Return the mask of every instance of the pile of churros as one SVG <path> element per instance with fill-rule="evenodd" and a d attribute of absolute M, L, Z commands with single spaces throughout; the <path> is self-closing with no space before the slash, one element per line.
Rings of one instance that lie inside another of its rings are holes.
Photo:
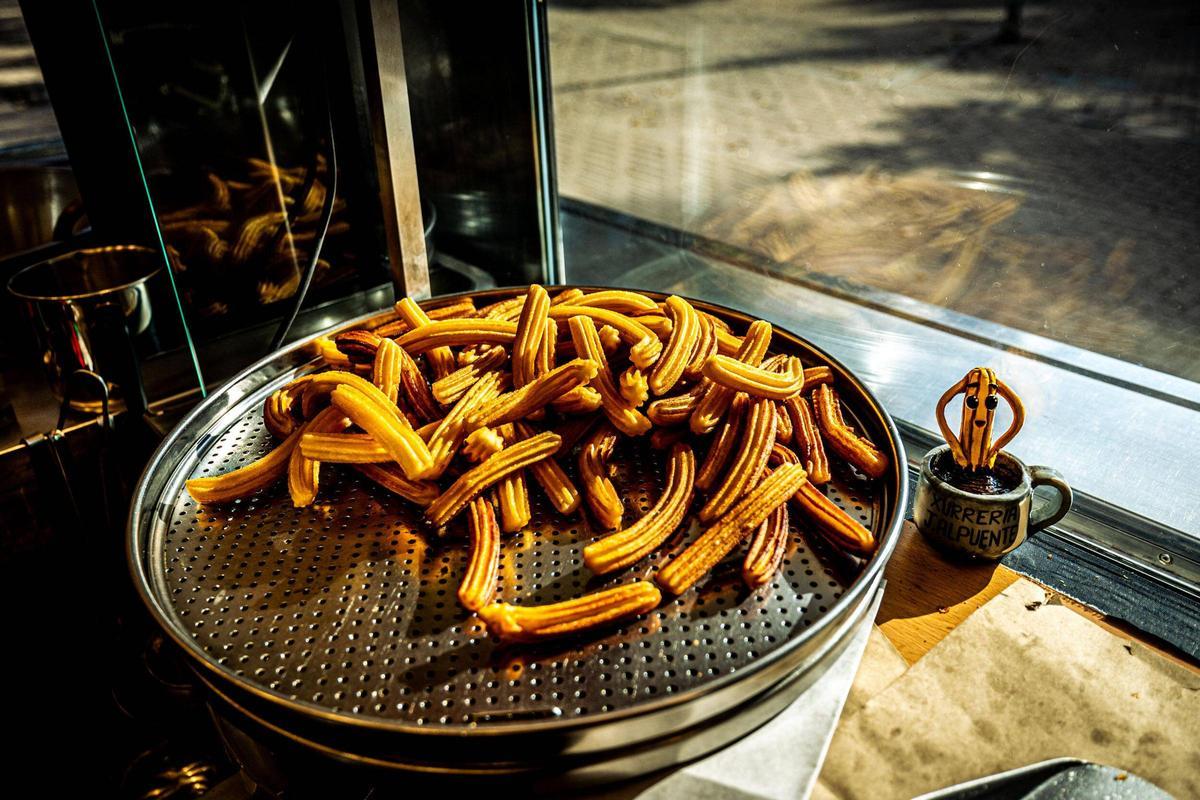
<path fill-rule="evenodd" d="M 285 475 L 290 496 L 298 508 L 315 502 L 323 464 L 347 464 L 377 485 L 420 507 L 432 532 L 465 515 L 471 556 L 457 596 L 464 607 L 480 616 L 492 633 L 504 640 L 527 641 L 572 633 L 651 611 L 662 602 L 662 593 L 684 594 L 741 544 L 747 542 L 741 576 L 752 589 L 769 583 L 788 550 L 790 501 L 812 530 L 843 551 L 866 556 L 877 546 L 872 533 L 832 502 L 820 488 L 831 480 L 831 460 L 839 459 L 870 479 L 881 479 L 889 469 L 888 455 L 845 422 L 830 368 L 804 365 L 794 356 L 771 353 L 772 325 L 755 320 L 740 335 L 722 320 L 673 295 L 661 303 L 635 291 L 563 289 L 554 296 L 535 284 L 526 293 L 480 308 L 467 298 L 426 311 L 408 297 L 396 304 L 395 315 L 370 330 L 351 330 L 317 342 L 325 367 L 295 379 L 266 398 L 264 424 L 280 442 L 268 455 L 229 473 L 190 479 L 186 488 L 198 503 L 222 503 L 265 489 Z M 589 514 L 593 528 L 610 532 L 584 547 L 584 564 L 598 576 L 629 568 L 659 549 L 693 512 L 700 534 L 646 580 L 630 582 L 563 602 L 536 607 L 497 601 L 502 534 L 521 530 L 530 523 L 530 478 L 560 515 Z M 665 454 L 664 489 L 646 514 L 632 520 L 612 477 L 623 439 L 640 437 Z"/>

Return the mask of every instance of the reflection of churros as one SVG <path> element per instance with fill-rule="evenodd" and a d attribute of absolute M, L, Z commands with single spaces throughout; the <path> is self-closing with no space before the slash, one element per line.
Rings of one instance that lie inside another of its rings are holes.
<path fill-rule="evenodd" d="M 804 373 L 800 360 L 793 357 L 787 358 L 786 371 L 780 372 L 756 367 L 739 360 L 718 354 L 711 357 L 704 364 L 702 374 L 712 382 L 736 391 L 777 401 L 784 400 L 799 393 L 804 385 Z"/>
<path fill-rule="evenodd" d="M 504 394 L 485 406 L 477 409 L 467 418 L 468 430 L 487 425 L 498 425 L 525 418 L 531 413 L 541 409 L 563 394 L 592 380 L 597 375 L 597 363 L 582 357 L 567 363 L 537 378 L 526 386 Z"/>
<path fill-rule="evenodd" d="M 489 343 L 510 346 L 515 337 L 516 323 L 502 320 L 484 319 L 449 319 L 435 321 L 404 334 L 395 341 L 411 354 L 422 353 L 442 346 L 458 346 Z"/>
<path fill-rule="evenodd" d="M 433 525 L 440 526 L 445 524 L 465 507 L 471 500 L 506 476 L 531 465 L 551 455 L 559 449 L 561 438 L 552 433 L 544 432 L 505 448 L 464 473 L 426 509 L 426 518 Z"/>
<path fill-rule="evenodd" d="M 540 353 L 550 306 L 550 299 L 545 289 L 533 283 L 528 289 L 517 325 L 511 359 L 513 386 L 518 389 L 530 383 L 536 376 L 537 361 Z"/>
<path fill-rule="evenodd" d="M 599 526 L 604 529 L 614 529 L 620 527 L 624 506 L 609 476 L 609 461 L 618 439 L 617 433 L 608 425 L 601 425 L 581 446 L 578 463 L 580 479 L 588 505 Z"/>
<path fill-rule="evenodd" d="M 822 384 L 815 389 L 812 396 L 815 416 L 822 435 L 833 451 L 870 478 L 880 478 L 888 471 L 889 458 L 869 440 L 856 434 L 844 421 L 838 396 L 829 385 Z"/>
<path fill-rule="evenodd" d="M 434 382 L 431 388 L 433 398 L 442 405 L 450 405 L 457 401 L 483 374 L 499 367 L 506 361 L 506 352 L 502 346 L 487 346 L 487 349 L 469 363 L 459 368 L 445 377 Z"/>
<path fill-rule="evenodd" d="M 582 306 L 563 305 L 550 307 L 550 317 L 559 320 L 567 320 L 579 316 L 585 317 L 598 324 L 607 324 L 616 329 L 625 343 L 630 345 L 630 361 L 636 366 L 643 369 L 650 367 L 655 362 L 662 350 L 662 342 L 654 332 L 633 318 L 607 309 Z"/>
<path fill-rule="evenodd" d="M 603 352 L 593 320 L 589 316 L 572 316 L 569 320 L 570 333 L 577 351 L 582 357 L 591 359 L 598 368 L 591 385 L 599 392 L 604 413 L 618 430 L 629 436 L 638 436 L 644 434 L 651 426 L 650 420 L 626 402 L 613 383 L 606 356 Z"/>
<path fill-rule="evenodd" d="M 786 552 L 789 535 L 787 504 L 783 503 L 775 509 L 759 527 L 751 539 L 742 568 L 743 581 L 751 588 L 757 588 L 769 582 L 778 569 Z"/>
<path fill-rule="evenodd" d="M 432 456 L 428 447 L 402 415 L 389 413 L 381 408 L 367 393 L 351 386 L 338 386 L 331 395 L 332 404 L 339 409 L 356 425 L 368 433 L 387 450 L 409 479 L 420 479 L 433 463 Z M 371 386 L 381 399 L 387 400 L 375 387 Z"/>
<path fill-rule="evenodd" d="M 466 572 L 457 592 L 460 603 L 470 611 L 477 611 L 493 601 L 498 584 L 500 560 L 500 531 L 492 505 L 485 498 L 477 498 L 471 502 L 469 515 L 470 553 Z"/>
<path fill-rule="evenodd" d="M 690 429 L 697 434 L 704 434 L 713 430 L 727 409 L 735 393 L 732 389 L 707 381 L 704 395 L 700 398 L 689 420 Z M 757 366 L 765 356 L 771 340 L 772 328 L 766 321 L 757 320 L 750 325 L 737 353 L 738 360 Z"/>
<path fill-rule="evenodd" d="M 672 446 L 667 462 L 667 480 L 663 493 L 648 512 L 628 528 L 612 534 L 584 548 L 585 564 L 596 574 L 604 574 L 633 564 L 659 547 L 680 525 L 691 503 L 695 473 L 695 459 L 690 447 L 682 442 Z"/>
<path fill-rule="evenodd" d="M 761 477 L 774 443 L 776 427 L 774 402 L 763 398 L 755 398 L 749 402 L 739 448 L 725 476 L 711 493 L 707 501 L 697 514 L 702 523 L 708 523 L 723 515 L 738 500 L 751 490 Z"/>
<path fill-rule="evenodd" d="M 249 464 L 231 472 L 222 475 L 201 477 L 188 480 L 184 486 L 195 501 L 202 503 L 223 503 L 239 498 L 269 486 L 279 479 L 287 470 L 291 453 L 303 432 L 299 430 L 290 435 L 269 453 Z"/>
<path fill-rule="evenodd" d="M 555 458 L 551 456 L 532 464 L 529 469 L 549 500 L 562 515 L 573 514 L 579 507 L 581 500 L 580 493 Z M 519 421 L 514 423 L 515 434 L 521 439 L 527 439 L 537 434 L 528 424 Z"/>
<path fill-rule="evenodd" d="M 871 532 L 832 501 L 818 488 L 807 481 L 796 493 L 794 499 L 805 513 L 807 517 L 815 523 L 822 534 L 835 546 L 860 554 L 870 554 L 875 548 L 875 539 Z M 787 463 L 798 464 L 798 456 L 787 448 L 776 444 L 770 460 L 772 464 Z"/>
<path fill-rule="evenodd" d="M 427 506 L 439 495 L 439 489 L 435 482 L 424 480 L 409 480 L 395 463 L 356 463 L 351 466 L 370 480 L 393 493 L 420 506 Z"/>
<path fill-rule="evenodd" d="M 502 639 L 513 641 L 528 641 L 578 632 L 603 625 L 625 617 L 646 613 L 654 609 L 661 600 L 661 593 L 653 584 L 644 581 L 621 585 L 550 605 L 534 606 L 517 606 L 506 603 L 495 603 L 479 609 L 478 613 L 484 619 L 490 632 Z"/>
<path fill-rule="evenodd" d="M 681 553 L 657 573 L 656 580 L 661 587 L 675 594 L 680 594 L 692 586 L 792 495 L 807 481 L 804 469 L 797 464 L 784 464 L 775 470 Z"/>
<path fill-rule="evenodd" d="M 649 377 L 649 386 L 654 395 L 660 396 L 671 390 L 680 379 L 688 362 L 701 328 L 700 317 L 691 304 L 682 298 L 672 295 L 667 299 L 666 304 L 673 326 L 672 332 Z"/>
<path fill-rule="evenodd" d="M 831 478 L 830 467 L 823 443 L 807 400 L 800 395 L 784 402 L 784 409 L 793 422 L 793 439 L 798 456 L 809 474 L 809 481 L 816 485 L 825 485 Z"/>

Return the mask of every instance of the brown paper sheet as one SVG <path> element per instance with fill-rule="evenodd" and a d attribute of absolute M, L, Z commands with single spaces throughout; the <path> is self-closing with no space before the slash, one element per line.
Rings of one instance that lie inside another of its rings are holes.
<path fill-rule="evenodd" d="M 864 660 L 870 685 L 891 684 L 856 709 L 850 705 L 835 736 L 814 796 L 826 800 L 906 798 L 963 781 L 1055 757 L 1077 757 L 1125 769 L 1150 780 L 1177 797 L 1200 797 L 1200 674 L 1165 659 L 1130 639 L 1114 635 L 1051 599 L 1036 585 L 1022 579 L 991 600 L 899 678 L 894 677 L 895 664 L 871 646 Z"/>

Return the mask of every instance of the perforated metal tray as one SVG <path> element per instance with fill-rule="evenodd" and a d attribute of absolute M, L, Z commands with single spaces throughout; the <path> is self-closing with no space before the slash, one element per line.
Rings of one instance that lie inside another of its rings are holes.
<path fill-rule="evenodd" d="M 905 500 L 904 451 L 890 419 L 861 384 L 840 365 L 798 337 L 777 328 L 771 349 L 834 368 L 848 418 L 892 457 L 893 473 L 872 483 L 844 467 L 826 493 L 875 532 L 882 546 L 868 563 L 847 558 L 824 546 L 799 514 L 792 514 L 792 540 L 783 566 L 771 584 L 751 593 L 743 586 L 735 559 L 698 586 L 637 621 L 546 645 L 500 645 L 455 599 L 468 554 L 461 519 L 440 539 L 421 524 L 418 510 L 346 469 L 323 466 L 318 502 L 295 510 L 283 485 L 224 506 L 199 506 L 181 486 L 188 477 L 226 472 L 263 454 L 274 444 L 260 417 L 265 395 L 313 365 L 310 342 L 294 346 L 248 369 L 195 410 L 161 446 L 142 478 L 131 514 L 129 544 L 133 574 L 148 607 L 219 696 L 274 732 L 343 756 L 409 769 L 513 772 L 565 758 L 603 758 L 711 721 L 782 686 L 836 645 L 844 622 L 874 589 L 897 536 Z M 528 530 L 504 538 L 499 596 L 513 603 L 543 603 L 566 599 L 610 584 L 649 577 L 668 553 L 685 545 L 697 532 L 693 523 L 645 561 L 611 578 L 597 579 L 582 565 L 581 548 L 599 536 L 584 514 L 564 519 L 531 484 L 533 518 Z M 616 479 L 633 519 L 648 509 L 660 492 L 663 456 L 644 441 L 621 442 Z M 742 330 L 748 317 L 696 301 Z M 476 294 L 481 305 L 515 289 Z M 574 457 L 561 460 L 572 474 Z"/>

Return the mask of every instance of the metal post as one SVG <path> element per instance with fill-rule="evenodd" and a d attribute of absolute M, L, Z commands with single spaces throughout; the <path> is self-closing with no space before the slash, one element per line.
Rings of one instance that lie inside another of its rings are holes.
<path fill-rule="evenodd" d="M 380 186 L 380 195 L 392 277 L 396 296 L 429 297 L 431 292 L 413 140 L 412 123 L 402 44 L 398 0 L 368 0 L 363 6 L 361 38 L 367 94 Z"/>

